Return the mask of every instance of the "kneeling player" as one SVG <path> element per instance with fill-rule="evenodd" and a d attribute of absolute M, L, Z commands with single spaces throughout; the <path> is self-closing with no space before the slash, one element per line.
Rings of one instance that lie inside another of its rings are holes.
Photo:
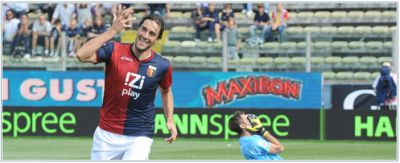
<path fill-rule="evenodd" d="M 239 141 L 241 150 L 242 153 L 247 160 L 284 160 L 277 154 L 282 152 L 284 149 L 283 145 L 274 137 L 262 126 L 260 121 L 255 115 L 251 114 L 245 114 L 244 112 L 236 111 L 231 119 L 229 123 L 230 125 L 230 129 L 238 133 L 240 137 Z"/>

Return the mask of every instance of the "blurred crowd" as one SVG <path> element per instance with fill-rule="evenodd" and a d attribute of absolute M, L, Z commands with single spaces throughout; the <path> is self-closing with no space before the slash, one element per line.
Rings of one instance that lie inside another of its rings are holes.
<path fill-rule="evenodd" d="M 35 4 L 36 8 L 32 9 L 32 4 L 26 3 L 3 3 L 2 8 L 2 16 L 3 22 L 2 27 L 3 31 L 3 54 L 15 57 L 20 57 L 29 58 L 33 56 L 52 57 L 59 57 L 63 56 L 74 57 L 77 50 L 80 46 L 89 40 L 106 31 L 111 26 L 113 14 L 116 10 L 116 3 L 79 3 Z M 169 16 L 169 4 L 148 4 L 145 13 L 148 14 L 152 13 L 164 16 Z M 125 7 L 129 7 L 134 4 L 121 4 Z M 10 51 L 5 52 L 6 49 Z"/>
<path fill-rule="evenodd" d="M 47 4 L 41 3 L 35 4 L 36 8 L 32 8 L 32 4 L 24 3 L 3 3 L 2 8 L 3 28 L 3 54 L 8 54 L 14 57 L 23 57 L 28 58 L 33 56 L 54 57 L 66 56 L 73 57 L 78 48 L 87 41 L 106 31 L 111 26 L 113 14 L 116 9 L 116 3 L 69 3 Z M 250 3 L 243 4 L 243 9 L 242 13 L 250 18 L 253 17 L 253 24 L 249 26 L 250 38 L 244 38 L 240 35 L 233 10 L 231 4 L 223 4 L 223 8 L 221 12 L 216 8 L 214 3 L 198 3 L 196 8 L 192 13 L 192 17 L 196 31 L 195 36 L 195 41 L 200 41 L 201 31 L 208 30 L 207 42 L 222 41 L 222 32 L 226 32 L 228 37 L 228 46 L 230 57 L 236 59 L 240 46 L 240 41 L 245 40 L 249 43 L 261 44 L 267 41 L 277 41 L 281 42 L 285 40 L 285 29 L 287 25 L 288 15 L 288 11 L 279 2 L 270 9 L 269 3 L 254 4 Z M 158 14 L 163 17 L 169 18 L 171 13 L 169 4 L 161 3 L 150 3 L 145 9 L 145 14 Z M 123 7 L 130 7 L 134 4 L 128 3 L 123 3 Z M 4 53 L 5 48 L 10 50 Z M 258 8 L 253 10 L 254 5 Z"/>
<path fill-rule="evenodd" d="M 244 38 L 241 36 L 237 26 L 234 12 L 233 12 L 231 4 L 225 4 L 222 11 L 217 10 L 214 3 L 198 3 L 197 8 L 193 11 L 192 16 L 196 32 L 195 37 L 195 41 L 200 41 L 201 31 L 208 30 L 207 42 L 221 41 L 221 31 L 227 32 L 228 52 L 230 59 L 238 59 L 238 53 L 240 49 L 240 44 L 243 39 L 252 46 L 262 45 L 265 41 L 272 42 L 278 41 L 281 42 L 285 40 L 285 30 L 287 26 L 287 22 L 289 15 L 287 10 L 283 7 L 282 3 L 277 3 L 271 11 L 268 3 L 262 3 L 256 4 L 257 9 L 253 11 L 253 4 L 249 3 L 243 4 L 243 8 L 242 13 L 246 15 L 249 18 L 253 17 L 253 24 L 249 26 L 250 38 Z M 257 31 L 260 31 L 258 35 Z"/>

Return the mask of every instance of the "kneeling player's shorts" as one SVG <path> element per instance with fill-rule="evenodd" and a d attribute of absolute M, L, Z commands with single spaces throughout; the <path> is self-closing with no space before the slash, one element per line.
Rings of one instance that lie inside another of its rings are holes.
<path fill-rule="evenodd" d="M 91 160 L 148 160 L 148 158 L 153 140 L 152 138 L 141 136 L 129 136 L 117 134 L 112 133 L 104 130 L 99 127 L 97 127 L 93 137 L 93 144 L 91 154 Z"/>

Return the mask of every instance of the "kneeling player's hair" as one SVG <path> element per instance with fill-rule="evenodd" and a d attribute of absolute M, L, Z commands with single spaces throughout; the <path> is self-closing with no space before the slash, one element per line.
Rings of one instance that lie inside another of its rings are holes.
<path fill-rule="evenodd" d="M 161 39 L 164 31 L 164 22 L 163 20 L 159 15 L 155 14 L 151 14 L 147 16 L 146 16 L 141 20 L 139 24 L 139 28 L 140 28 L 144 21 L 148 19 L 153 21 L 157 23 L 160 27 L 159 36 L 158 34 L 158 39 Z"/>
<path fill-rule="evenodd" d="M 242 134 L 243 131 L 242 130 L 240 127 L 241 121 L 242 121 L 241 119 L 241 115 L 246 113 L 242 112 L 244 111 L 236 111 L 233 116 L 230 120 L 229 122 L 229 126 L 230 130 L 237 132 L 239 135 Z"/>

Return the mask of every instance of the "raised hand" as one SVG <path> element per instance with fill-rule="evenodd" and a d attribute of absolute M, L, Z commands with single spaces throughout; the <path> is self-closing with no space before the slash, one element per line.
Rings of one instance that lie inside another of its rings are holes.
<path fill-rule="evenodd" d="M 115 32 L 120 33 L 123 29 L 132 27 L 132 24 L 135 19 L 132 15 L 134 11 L 132 7 L 128 8 L 122 8 L 122 6 L 123 5 L 119 4 L 116 9 L 116 11 L 117 12 L 113 13 L 113 22 L 111 28 L 111 29 L 117 31 Z"/>

